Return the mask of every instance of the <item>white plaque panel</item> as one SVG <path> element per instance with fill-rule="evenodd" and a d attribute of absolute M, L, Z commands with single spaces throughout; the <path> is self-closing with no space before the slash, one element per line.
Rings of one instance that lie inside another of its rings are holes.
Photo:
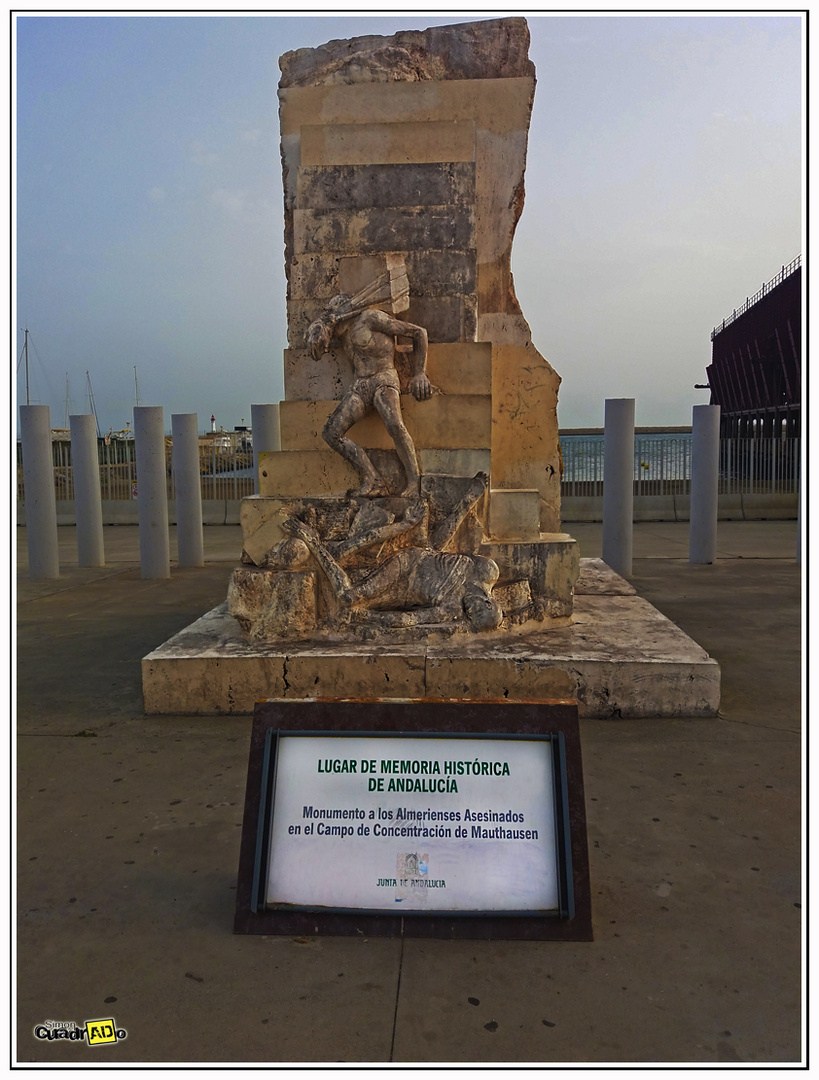
<path fill-rule="evenodd" d="M 558 850 L 552 741 L 548 738 L 506 738 L 292 734 L 278 737 L 266 891 L 266 906 L 290 905 L 324 909 L 354 909 L 381 912 L 552 913 L 558 910 Z"/>

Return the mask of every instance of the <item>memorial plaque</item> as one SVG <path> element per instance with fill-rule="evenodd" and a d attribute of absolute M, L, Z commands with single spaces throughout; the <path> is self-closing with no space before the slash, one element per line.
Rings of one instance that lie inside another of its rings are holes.
<path fill-rule="evenodd" d="M 591 939 L 585 822 L 575 707 L 562 703 L 338 703 L 281 701 L 257 705 L 249 767 L 235 929 L 247 933 L 365 933 L 369 935 Z M 460 707 L 470 714 L 476 727 L 495 723 L 497 730 L 459 732 L 452 728 Z M 422 719 L 425 727 L 441 723 L 443 731 L 411 731 Z M 333 714 L 340 727 L 321 730 Z M 355 717 L 364 730 L 349 728 Z"/>

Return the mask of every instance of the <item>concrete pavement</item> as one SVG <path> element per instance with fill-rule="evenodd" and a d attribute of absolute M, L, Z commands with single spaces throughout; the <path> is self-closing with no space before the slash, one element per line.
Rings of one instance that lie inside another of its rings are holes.
<path fill-rule="evenodd" d="M 60 528 L 61 579 L 35 582 L 26 577 L 25 530 L 18 530 L 17 737 L 17 1060 L 21 1063 L 544 1063 L 784 1064 L 802 1061 L 801 940 L 801 579 L 794 522 L 720 522 L 717 564 L 688 566 L 686 523 L 635 525 L 633 585 L 722 664 L 722 714 L 715 720 L 583 721 L 582 732 L 595 939 L 593 943 L 464 942 L 232 936 L 232 920 L 251 717 L 143 716 L 139 660 L 152 649 L 221 601 L 242 540 L 238 525 L 205 529 L 206 567 L 174 570 L 167 581 L 141 580 L 136 527 L 105 528 L 106 568 L 78 569 L 73 528 Z M 112 1046 L 36 1039 L 33 1029 L 48 1019 L 77 1022 L 111 1017 L 128 1037 Z M 571 525 L 584 557 L 600 556 L 600 525 Z"/>

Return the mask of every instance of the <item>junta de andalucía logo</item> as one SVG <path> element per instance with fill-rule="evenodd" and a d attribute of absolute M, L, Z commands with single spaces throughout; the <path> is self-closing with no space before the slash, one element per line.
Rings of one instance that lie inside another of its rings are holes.
<path fill-rule="evenodd" d="M 59 1021 L 47 1020 L 34 1028 L 34 1036 L 40 1040 L 61 1040 L 78 1041 L 87 1040 L 89 1046 L 110 1045 L 124 1040 L 128 1035 L 124 1028 L 117 1028 L 114 1018 L 86 1020 L 84 1025 L 69 1021 Z"/>

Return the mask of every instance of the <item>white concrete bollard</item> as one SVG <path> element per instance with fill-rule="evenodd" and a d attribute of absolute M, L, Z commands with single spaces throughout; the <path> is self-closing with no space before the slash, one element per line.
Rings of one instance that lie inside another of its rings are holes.
<path fill-rule="evenodd" d="M 49 405 L 20 405 L 20 425 L 22 449 L 27 541 L 30 578 L 59 579 L 59 564 L 56 505 Z"/>
<path fill-rule="evenodd" d="M 264 452 L 280 451 L 281 447 L 279 404 L 259 404 L 251 406 L 251 420 L 253 447 L 254 473 L 254 493 L 258 494 L 260 489 L 259 455 Z"/>
<path fill-rule="evenodd" d="M 605 403 L 602 560 L 617 573 L 628 579 L 632 574 L 634 462 L 634 433 L 635 399 L 607 399 Z"/>
<path fill-rule="evenodd" d="M 718 506 L 720 405 L 699 405 L 693 407 L 689 543 L 689 562 L 693 564 L 708 564 L 716 562 Z"/>
<path fill-rule="evenodd" d="M 71 439 L 71 454 L 75 499 L 78 564 L 82 567 L 100 567 L 105 565 L 99 459 L 96 419 L 93 413 L 69 416 Z"/>
<path fill-rule="evenodd" d="M 141 573 L 143 579 L 170 577 L 170 560 L 163 410 L 161 406 L 136 406 L 134 410 L 134 431 L 136 447 L 137 495 Z"/>
<path fill-rule="evenodd" d="M 180 566 L 204 566 L 204 554 L 198 425 L 197 414 L 172 414 L 172 434 L 173 438 L 172 457 L 176 497 L 178 560 Z"/>

